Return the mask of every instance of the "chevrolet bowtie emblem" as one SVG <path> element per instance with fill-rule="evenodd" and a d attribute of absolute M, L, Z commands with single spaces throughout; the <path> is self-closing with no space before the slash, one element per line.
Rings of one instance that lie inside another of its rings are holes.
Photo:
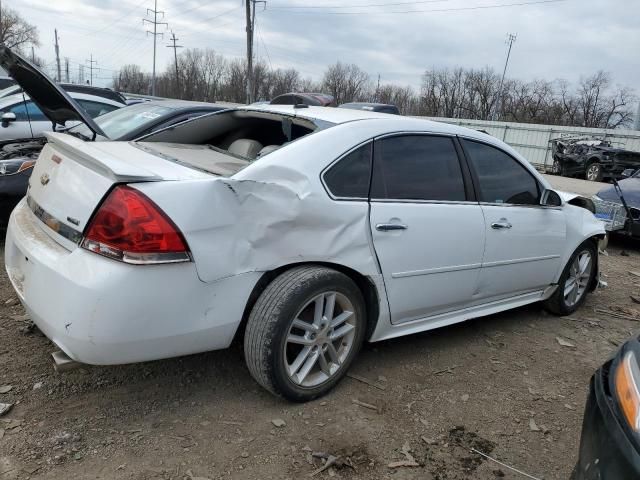
<path fill-rule="evenodd" d="M 40 179 L 40 183 L 44 186 L 48 184 L 50 180 L 49 175 L 45 173 L 41 175 Z"/>

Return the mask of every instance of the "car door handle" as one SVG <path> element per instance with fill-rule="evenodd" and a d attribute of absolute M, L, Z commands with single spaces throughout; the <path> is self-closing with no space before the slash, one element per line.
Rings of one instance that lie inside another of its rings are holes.
<path fill-rule="evenodd" d="M 512 224 L 507 221 L 505 220 L 507 219 L 501 219 L 500 221 L 492 223 L 491 226 L 494 229 L 500 230 L 501 229 L 508 229 L 512 228 Z"/>
<path fill-rule="evenodd" d="M 407 225 L 403 224 L 389 223 L 391 224 L 376 224 L 376 230 L 385 232 L 390 231 L 405 230 L 409 227 Z"/>

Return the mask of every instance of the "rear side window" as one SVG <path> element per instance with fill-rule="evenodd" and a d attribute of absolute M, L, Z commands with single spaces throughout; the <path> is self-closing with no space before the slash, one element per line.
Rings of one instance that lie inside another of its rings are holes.
<path fill-rule="evenodd" d="M 539 201 L 539 191 L 536 179 L 518 161 L 506 153 L 494 147 L 485 144 L 467 140 L 462 140 L 472 166 L 475 170 L 478 178 L 480 190 L 480 198 L 482 202 L 495 203 L 537 205 Z"/>
<path fill-rule="evenodd" d="M 466 197 L 463 178 L 458 156 L 452 138 L 446 137 L 419 135 L 407 135 L 387 138 L 376 141 L 374 151 L 374 167 L 371 192 L 371 199 L 421 200 L 442 201 L 465 201 Z"/>
<path fill-rule="evenodd" d="M 371 168 L 372 143 L 370 142 L 346 155 L 330 168 L 324 175 L 324 180 L 327 187 L 334 197 L 347 198 L 368 198 Z"/>

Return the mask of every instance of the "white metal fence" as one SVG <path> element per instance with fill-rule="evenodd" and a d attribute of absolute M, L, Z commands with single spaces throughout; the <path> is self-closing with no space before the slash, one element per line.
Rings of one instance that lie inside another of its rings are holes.
<path fill-rule="evenodd" d="M 430 117 L 430 120 L 454 124 L 478 130 L 482 130 L 504 141 L 518 151 L 536 167 L 543 170 L 550 168 L 552 163 L 551 140 L 557 138 L 568 136 L 585 135 L 594 136 L 598 138 L 606 138 L 614 146 L 640 152 L 640 131 L 634 130 L 603 129 L 517 123 L 462 119 Z"/>

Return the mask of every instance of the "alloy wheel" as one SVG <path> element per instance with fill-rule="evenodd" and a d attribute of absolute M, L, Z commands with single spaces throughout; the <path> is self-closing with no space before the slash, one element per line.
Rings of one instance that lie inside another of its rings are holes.
<path fill-rule="evenodd" d="M 564 296 L 565 302 L 568 307 L 572 307 L 580 301 L 586 292 L 591 275 L 593 264 L 592 253 L 588 250 L 582 250 L 575 258 L 569 270 L 569 275 L 564 286 Z"/>
<path fill-rule="evenodd" d="M 598 178 L 600 169 L 599 165 L 595 164 L 590 166 L 589 166 L 587 170 L 587 179 L 591 181 L 596 181 Z"/>
<path fill-rule="evenodd" d="M 314 387 L 325 382 L 334 376 L 340 369 L 353 347 L 356 333 L 356 314 L 353 306 L 347 297 L 340 293 L 331 291 L 322 293 L 314 297 L 303 307 L 292 321 L 284 346 L 285 366 L 288 377 L 295 384 L 304 387 Z"/>

